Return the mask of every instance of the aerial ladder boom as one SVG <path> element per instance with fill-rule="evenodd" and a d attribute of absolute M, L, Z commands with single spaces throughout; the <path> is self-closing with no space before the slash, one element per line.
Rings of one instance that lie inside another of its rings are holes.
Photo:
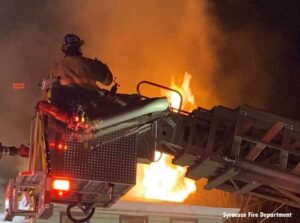
<path fill-rule="evenodd" d="M 196 180 L 203 178 L 208 179 L 205 189 L 209 190 L 215 188 L 240 194 L 249 193 L 264 198 L 300 208 L 300 123 L 292 120 L 283 118 L 246 105 L 244 105 L 236 109 L 231 109 L 220 106 L 214 107 L 211 111 L 199 107 L 190 113 L 176 112 L 171 112 L 168 118 L 157 122 L 157 150 L 174 156 L 173 164 L 188 167 L 186 177 Z"/>

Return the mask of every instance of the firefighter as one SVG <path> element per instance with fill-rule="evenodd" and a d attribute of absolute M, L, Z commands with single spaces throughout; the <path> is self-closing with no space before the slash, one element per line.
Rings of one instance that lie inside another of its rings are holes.
<path fill-rule="evenodd" d="M 61 49 L 65 56 L 51 68 L 50 73 L 50 78 L 55 77 L 60 77 L 60 84 L 64 86 L 78 86 L 84 88 L 88 90 L 96 90 L 97 88 L 96 82 L 99 82 L 107 86 L 111 84 L 113 79 L 113 76 L 107 65 L 96 59 L 92 59 L 88 58 L 82 56 L 81 46 L 85 43 L 76 35 L 72 34 L 68 34 L 64 37 Z"/>
<path fill-rule="evenodd" d="M 75 117 L 82 115 L 83 119 L 87 121 L 87 125 L 93 130 L 93 126 L 97 126 L 97 122 L 107 115 L 111 115 L 120 111 L 129 104 L 137 104 L 140 100 L 140 96 L 135 94 L 131 95 L 123 94 L 116 94 L 118 85 L 116 82 L 110 91 L 101 89 L 99 89 L 99 83 L 108 86 L 113 82 L 113 76 L 107 65 L 96 59 L 87 58 L 82 56 L 81 46 L 85 43 L 76 35 L 72 34 L 68 34 L 64 37 L 61 49 L 65 55 L 64 58 L 59 61 L 51 68 L 49 73 L 50 78 L 43 82 L 41 85 L 44 90 L 48 90 L 48 101 L 59 109 L 64 114 L 71 115 Z"/>
<path fill-rule="evenodd" d="M 48 94 L 49 101 L 61 109 L 71 113 L 78 108 L 73 105 L 78 104 L 84 105 L 85 112 L 94 117 L 100 114 L 95 114 L 100 110 L 95 108 L 100 104 L 99 99 L 101 99 L 101 91 L 99 91 L 99 83 L 105 86 L 109 86 L 113 80 L 113 75 L 107 65 L 96 59 L 91 59 L 83 56 L 82 53 L 81 48 L 84 42 L 81 38 L 74 34 L 67 34 L 63 39 L 61 49 L 64 54 L 64 58 L 54 64 L 49 73 L 50 79 L 58 79 L 57 83 L 52 85 Z"/>

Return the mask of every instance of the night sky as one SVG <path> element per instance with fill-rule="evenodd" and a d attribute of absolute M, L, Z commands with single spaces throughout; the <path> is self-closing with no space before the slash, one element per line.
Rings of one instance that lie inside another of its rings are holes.
<path fill-rule="evenodd" d="M 269 111 L 291 117 L 299 120 L 300 106 L 300 99 L 299 95 L 300 85 L 300 76 L 299 72 L 300 64 L 300 17 L 299 13 L 300 5 L 300 1 L 288 1 L 272 0 L 258 1 L 254 0 L 250 1 L 222 1 L 214 0 L 209 10 L 216 18 L 219 27 L 226 35 L 225 40 L 217 44 L 217 53 L 222 65 L 219 72 L 221 77 L 219 85 L 225 91 L 228 86 L 221 84 L 222 80 L 227 78 L 238 66 L 242 66 L 243 73 L 238 74 L 241 76 L 245 76 L 240 85 L 244 85 L 241 90 L 245 96 L 244 100 L 246 104 L 251 97 L 259 99 L 261 90 L 260 88 L 269 88 L 267 91 L 267 97 L 264 98 L 262 106 Z M 243 61 L 244 57 L 240 57 L 248 53 L 249 47 L 257 53 L 255 58 L 249 58 L 256 61 L 252 64 L 255 68 L 251 67 L 251 62 Z M 229 102 L 231 96 L 226 94 L 223 99 Z M 241 42 L 246 44 L 240 45 Z"/>
<path fill-rule="evenodd" d="M 60 46 L 63 36 L 67 33 L 76 33 L 84 39 L 86 44 L 83 50 L 87 56 L 99 58 L 109 65 L 113 73 L 117 76 L 123 92 L 133 93 L 138 81 L 145 79 L 168 85 L 172 78 L 180 79 L 186 70 L 193 75 L 192 89 L 198 105 L 209 108 L 219 104 L 233 108 L 243 104 L 249 104 L 280 115 L 300 120 L 300 10 L 300 1 L 268 0 L 211 0 L 203 1 L 191 0 L 181 1 L 165 0 L 141 1 L 137 0 L 89 1 L 49 1 L 31 0 L 27 1 L 1 0 L 0 6 L 0 142 L 7 145 L 29 144 L 30 121 L 34 114 L 34 107 L 41 95 L 38 83 L 47 76 L 48 68 L 61 57 Z M 5 185 L 8 177 L 13 177 L 18 169 L 27 167 L 23 159 L 10 158 L 0 161 L 1 185 Z M 12 89 L 13 82 L 25 82 L 25 89 L 17 91 Z"/>

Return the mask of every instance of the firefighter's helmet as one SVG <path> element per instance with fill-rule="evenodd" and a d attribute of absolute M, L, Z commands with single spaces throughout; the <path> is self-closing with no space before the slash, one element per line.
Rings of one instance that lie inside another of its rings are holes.
<path fill-rule="evenodd" d="M 63 39 L 63 41 L 61 49 L 64 53 L 68 55 L 68 54 L 79 55 L 77 54 L 81 55 L 81 47 L 84 43 L 84 41 L 80 39 L 81 38 L 74 34 L 67 34 Z"/>

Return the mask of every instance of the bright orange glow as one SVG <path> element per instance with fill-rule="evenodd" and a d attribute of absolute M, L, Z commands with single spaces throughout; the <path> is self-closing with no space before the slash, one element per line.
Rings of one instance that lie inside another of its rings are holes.
<path fill-rule="evenodd" d="M 180 92 L 182 96 L 183 100 L 181 109 L 184 110 L 189 111 L 195 108 L 195 98 L 191 90 L 190 85 L 192 77 L 188 72 L 185 72 L 182 83 L 179 85 L 175 83 L 174 78 L 173 78 L 171 82 L 171 88 L 176 90 Z M 171 103 L 171 106 L 174 108 L 179 109 L 180 103 L 180 97 L 177 93 L 168 91 L 167 93 L 166 91 L 168 99 Z"/>
<path fill-rule="evenodd" d="M 63 196 L 63 192 L 61 190 L 60 192 L 59 190 L 58 195 L 62 197 Z"/>
<path fill-rule="evenodd" d="M 135 188 L 129 192 L 127 196 L 136 199 L 146 199 L 177 202 L 182 202 L 192 193 L 196 191 L 196 185 L 194 181 L 185 177 L 185 174 L 188 168 L 177 166 L 172 164 L 173 157 L 156 152 L 155 156 L 158 161 L 147 165 L 139 164 L 137 174 L 137 184 Z M 183 97 L 182 110 L 191 110 L 195 108 L 195 104 L 194 97 L 191 91 L 190 86 L 191 74 L 185 73 L 182 84 L 177 86 L 173 80 L 170 87 L 177 90 L 182 94 Z M 179 109 L 180 97 L 175 93 L 171 93 L 167 92 L 167 96 L 171 102 L 172 107 Z"/>
<path fill-rule="evenodd" d="M 59 194 L 60 196 L 60 192 L 65 191 L 69 191 L 70 189 L 70 182 L 69 180 L 55 179 L 54 179 L 52 183 L 52 189 L 54 190 L 56 190 L 60 191 Z"/>
<path fill-rule="evenodd" d="M 163 154 L 162 155 L 158 152 L 155 153 L 156 159 L 161 159 L 158 161 L 153 163 L 145 168 L 143 183 L 143 187 L 145 188 L 145 198 L 163 200 L 177 202 L 181 202 L 185 200 L 188 196 L 192 192 L 196 191 L 196 186 L 194 181 L 185 177 L 186 169 L 185 167 L 176 166 L 171 163 L 173 157 Z"/>

